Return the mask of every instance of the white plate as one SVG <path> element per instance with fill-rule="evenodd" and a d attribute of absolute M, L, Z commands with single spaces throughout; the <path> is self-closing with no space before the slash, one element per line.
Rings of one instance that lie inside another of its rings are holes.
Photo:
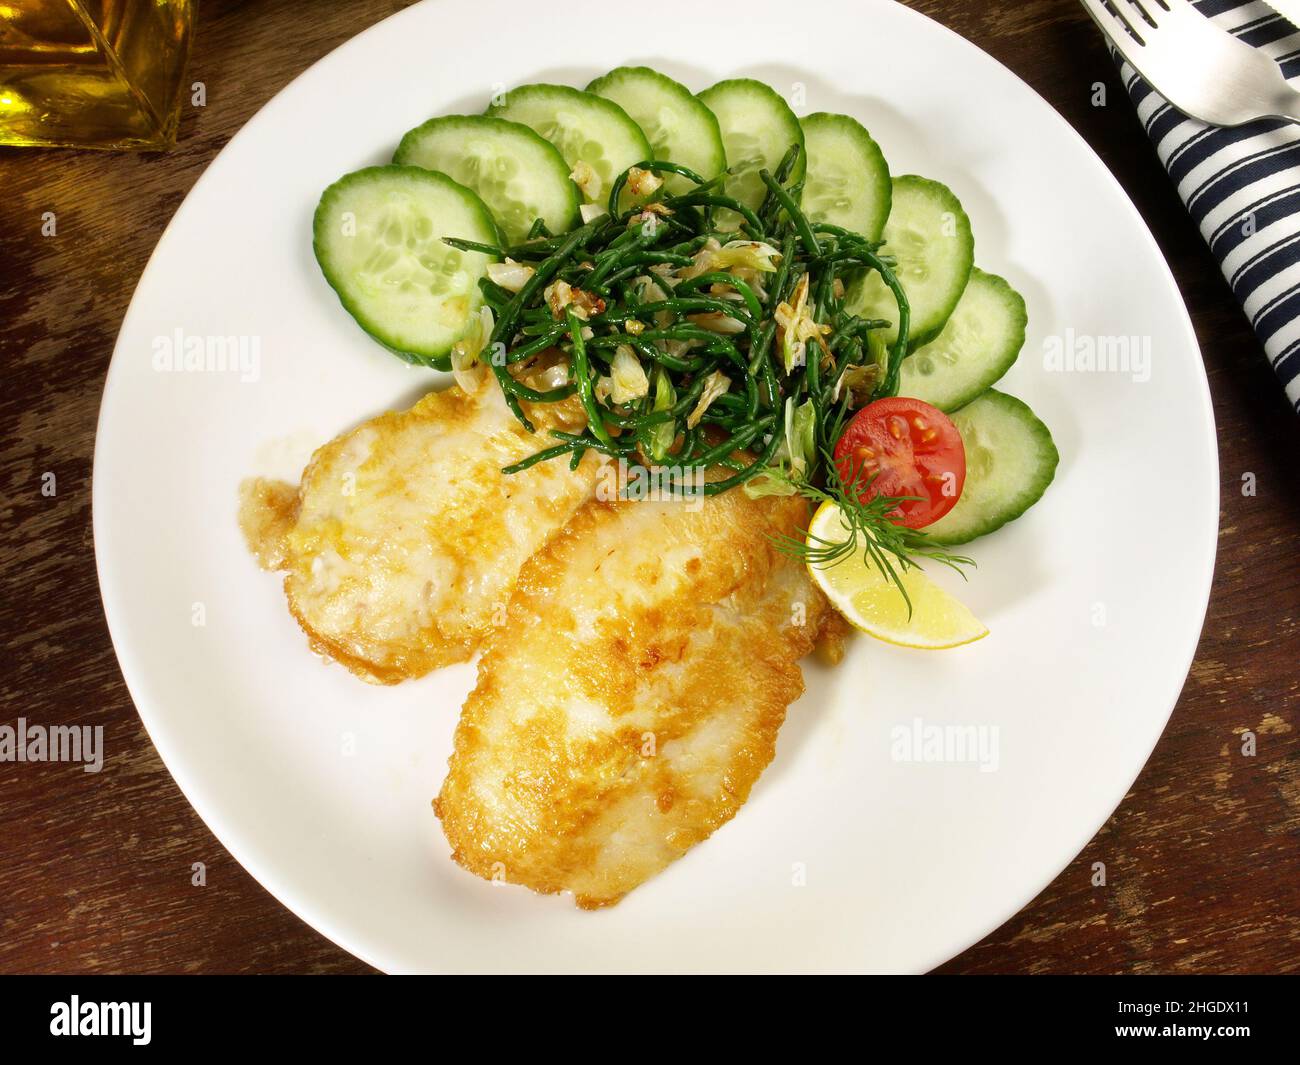
<path fill-rule="evenodd" d="M 105 389 L 94 470 L 94 528 L 103 601 L 124 675 L 153 741 L 190 802 L 237 859 L 286 906 L 351 952 L 385 970 L 925 970 L 978 940 L 1037 894 L 1091 838 L 1122 798 L 1158 739 L 1188 670 L 1206 607 L 1217 529 L 1217 459 L 1206 378 L 1178 290 L 1140 217 L 1094 154 L 1052 109 L 997 62 L 927 18 L 883 0 L 750 0 L 743 19 L 724 6 L 661 0 L 651 17 L 524 18 L 508 0 L 416 5 L 362 34 L 308 70 L 265 107 L 209 167 L 162 237 L 124 321 Z M 429 805 L 442 780 L 459 706 L 475 675 L 468 664 L 392 689 L 370 687 L 310 655 L 273 576 L 258 571 L 243 548 L 235 519 L 237 483 L 254 472 L 296 478 L 311 449 L 366 417 L 417 398 L 435 379 L 383 353 L 344 314 L 313 262 L 309 223 L 319 192 L 341 173 L 386 159 L 404 130 L 435 114 L 479 110 L 494 90 L 537 79 L 578 84 L 620 62 L 649 62 L 699 89 L 724 76 L 755 75 L 794 97 L 799 112 L 848 111 L 870 127 L 897 173 L 918 172 L 948 182 L 971 214 L 980 265 L 1009 277 L 1031 309 L 1027 349 L 1001 386 L 1027 400 L 1051 426 L 1063 457 L 1055 485 L 1027 517 L 972 548 L 980 565 L 963 597 L 993 629 L 986 641 L 950 653 L 911 652 L 860 639 L 838 671 L 807 666 L 808 693 L 791 708 L 776 758 L 738 818 L 609 911 L 579 913 L 567 899 L 490 886 L 455 867 Z M 998 729 L 997 769 L 896 761 L 893 729 L 922 722 Z M 1047 372 L 1044 338 L 1072 334 L 1151 338 L 1151 376 Z M 155 338 L 184 334 L 258 337 L 260 377 L 155 370 Z"/>

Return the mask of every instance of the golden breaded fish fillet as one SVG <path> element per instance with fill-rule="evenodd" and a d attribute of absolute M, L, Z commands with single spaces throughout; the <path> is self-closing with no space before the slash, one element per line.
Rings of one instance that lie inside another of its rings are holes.
<path fill-rule="evenodd" d="M 736 489 L 693 505 L 681 502 L 590 502 L 525 565 L 509 605 L 507 621 L 486 644 L 476 687 L 464 705 L 448 773 L 435 807 L 457 862 L 478 876 L 521 884 L 543 893 L 571 891 L 584 909 L 612 904 L 734 817 L 772 756 L 787 706 L 804 690 L 798 659 L 810 651 L 832 612 L 800 563 L 778 552 L 768 537 L 805 528 L 808 508 L 797 498 L 750 499 Z"/>
<path fill-rule="evenodd" d="M 407 411 L 385 413 L 332 440 L 315 453 L 296 492 L 291 485 L 255 480 L 242 486 L 241 522 L 250 545 L 266 568 L 286 571 L 284 586 L 289 606 L 316 651 L 335 659 L 367 681 L 388 684 L 423 675 L 436 667 L 469 659 L 496 622 L 501 622 L 520 567 L 594 492 L 599 460 L 590 452 L 575 472 L 565 460 L 545 462 L 510 476 L 500 470 L 556 442 L 543 430 L 558 424 L 575 430 L 583 424 L 579 405 L 551 404 L 537 434 L 528 434 L 507 409 L 500 389 L 490 380 L 471 393 L 455 386 L 426 396 Z"/>

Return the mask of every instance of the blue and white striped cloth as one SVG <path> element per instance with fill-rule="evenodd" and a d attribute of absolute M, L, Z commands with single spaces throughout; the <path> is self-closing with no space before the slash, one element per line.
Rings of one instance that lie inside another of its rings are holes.
<path fill-rule="evenodd" d="M 1167 171 L 1252 324 L 1295 409 L 1300 412 L 1300 125 L 1280 120 L 1267 120 L 1236 128 L 1212 127 L 1184 115 L 1159 96 L 1127 63 L 1120 63 L 1124 83 Z M 1215 22 L 1278 61 L 1286 78 L 1300 78 L 1300 32 L 1264 3 L 1235 0 L 1196 0 L 1196 7 Z"/>

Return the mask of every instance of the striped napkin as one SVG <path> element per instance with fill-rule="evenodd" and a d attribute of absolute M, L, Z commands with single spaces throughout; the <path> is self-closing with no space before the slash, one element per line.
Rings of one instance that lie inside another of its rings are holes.
<path fill-rule="evenodd" d="M 1123 80 L 1160 158 L 1247 315 L 1294 408 L 1300 413 L 1300 125 L 1280 120 L 1266 120 L 1231 129 L 1209 126 L 1182 114 L 1161 97 L 1126 63 L 1119 61 Z M 1278 61 L 1286 78 L 1300 78 L 1300 32 L 1265 3 L 1236 0 L 1195 0 L 1195 6 L 1219 25 Z"/>

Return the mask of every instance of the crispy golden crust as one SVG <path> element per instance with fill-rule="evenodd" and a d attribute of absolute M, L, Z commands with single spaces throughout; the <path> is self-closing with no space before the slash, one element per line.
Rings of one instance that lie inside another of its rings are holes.
<path fill-rule="evenodd" d="M 249 550 L 265 570 L 277 570 L 286 565 L 287 538 L 297 519 L 298 493 L 296 487 L 284 482 L 258 478 L 249 478 L 240 485 L 239 523 Z"/>
<path fill-rule="evenodd" d="M 768 537 L 804 528 L 808 512 L 799 499 L 749 499 L 739 491 L 708 499 L 698 511 L 680 503 L 588 503 L 524 566 L 509 606 L 506 625 L 487 642 L 477 686 L 465 704 L 446 781 L 434 805 L 458 863 L 479 876 L 522 884 L 542 893 L 572 891 L 585 909 L 614 903 L 732 818 L 771 759 L 787 707 L 803 690 L 798 659 L 810 650 L 830 610 L 801 565 L 776 551 Z"/>
<path fill-rule="evenodd" d="M 329 442 L 315 453 L 295 494 L 254 482 L 244 487 L 240 518 L 251 546 L 265 566 L 286 571 L 284 585 L 289 607 L 315 650 L 336 660 L 367 681 L 392 684 L 468 658 L 504 613 L 519 567 L 594 491 L 598 460 L 590 453 L 575 473 L 566 462 L 548 462 L 510 476 L 499 471 L 553 442 L 545 433 L 528 434 L 507 410 L 499 389 L 491 382 L 469 394 L 456 386 L 427 396 L 407 411 L 386 413 Z M 572 429 L 581 424 L 581 407 L 556 404 L 547 414 Z"/>
<path fill-rule="evenodd" d="M 832 609 L 828 609 L 818 636 L 815 649 L 817 659 L 826 665 L 835 666 L 843 660 L 849 639 L 854 635 L 855 630 L 843 615 Z"/>

